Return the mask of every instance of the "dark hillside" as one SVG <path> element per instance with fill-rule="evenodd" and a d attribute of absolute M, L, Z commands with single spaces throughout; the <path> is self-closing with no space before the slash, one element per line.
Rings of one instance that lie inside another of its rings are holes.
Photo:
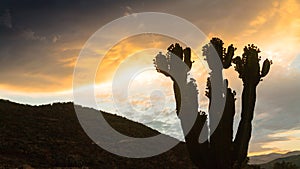
<path fill-rule="evenodd" d="M 263 164 L 261 164 L 261 168 L 264 169 L 273 169 L 274 164 L 277 163 L 283 163 L 281 162 L 290 163 L 296 165 L 298 169 L 300 168 L 300 155 L 292 155 L 287 157 L 281 158 L 280 158 L 273 160 L 270 162 Z"/>
<path fill-rule="evenodd" d="M 25 164 L 36 168 L 71 167 L 106 168 L 194 168 L 194 167 L 188 156 L 184 143 L 179 144 L 171 150 L 161 155 L 144 159 L 131 159 L 118 156 L 110 153 L 102 149 L 93 143 L 85 133 L 79 124 L 72 103 L 56 103 L 52 105 L 34 106 L 24 105 L 13 103 L 8 101 L 0 100 L 0 168 L 14 168 L 24 166 Z M 130 136 L 141 137 L 147 137 L 159 134 L 158 132 L 138 123 L 130 121 L 124 118 L 106 113 L 102 113 L 112 126 L 120 132 Z"/>

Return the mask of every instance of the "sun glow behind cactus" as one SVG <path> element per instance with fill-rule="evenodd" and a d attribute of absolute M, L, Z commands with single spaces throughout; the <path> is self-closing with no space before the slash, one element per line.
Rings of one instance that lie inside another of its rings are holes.
<path fill-rule="evenodd" d="M 183 140 L 183 135 L 179 121 L 174 111 L 175 109 L 175 103 L 174 94 L 172 88 L 172 83 L 170 79 L 156 72 L 153 62 L 153 56 L 154 56 L 161 51 L 165 53 L 166 49 L 157 49 L 154 48 L 150 49 L 146 49 L 132 50 L 133 53 L 122 59 L 115 70 L 111 70 L 113 75 L 114 75 L 112 80 L 103 84 L 100 79 L 97 83 L 95 93 L 98 105 L 97 109 L 117 114 L 136 121 L 141 122 L 161 132 L 172 136 L 181 140 Z M 200 109 L 203 111 L 207 111 L 207 106 L 208 102 L 204 95 L 206 84 L 205 82 L 208 75 L 205 67 L 197 56 L 193 55 L 195 62 L 194 67 L 190 73 L 190 77 L 197 79 L 198 91 L 203 94 L 199 96 Z M 122 94 L 112 90 L 112 84 L 120 87 L 124 84 L 122 82 L 130 77 L 130 82 L 127 84 L 126 91 L 121 90 Z M 116 102 L 116 97 L 122 97 L 125 91 L 129 96 L 125 98 L 121 98 L 121 102 Z M 100 75 L 96 76 L 101 78 L 101 71 L 97 71 Z M 101 70 L 101 63 L 98 69 Z M 126 104 L 127 101 L 130 104 Z"/>

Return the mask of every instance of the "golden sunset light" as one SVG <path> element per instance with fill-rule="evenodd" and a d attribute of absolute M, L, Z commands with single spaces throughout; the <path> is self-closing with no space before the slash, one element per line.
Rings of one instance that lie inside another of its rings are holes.
<path fill-rule="evenodd" d="M 100 1 L 89 3 L 77 0 L 72 3 L 63 1 L 55 3 L 49 1 L 44 4 L 40 2 L 0 2 L 0 95 L 0 99 L 28 105 L 44 105 L 59 102 L 76 102 L 74 93 L 76 86 L 86 103 L 81 105 L 121 116 L 133 121 L 141 123 L 159 132 L 183 141 L 185 137 L 180 120 L 176 115 L 178 106 L 174 79 L 159 71 L 154 60 L 159 54 L 166 55 L 171 44 L 179 43 L 183 50 L 188 46 L 180 39 L 152 32 L 128 37 L 124 37 L 115 44 L 111 44 L 112 39 L 131 31 L 123 27 L 113 27 L 112 34 L 98 35 L 100 29 L 107 29 L 108 23 L 122 22 L 121 17 L 138 17 L 137 13 L 150 12 L 164 13 L 181 18 L 191 23 L 206 35 L 206 39 L 196 48 L 192 48 L 190 54 L 193 67 L 186 77 L 196 81 L 198 111 L 209 113 L 210 98 L 206 97 L 207 85 L 207 78 L 213 76 L 209 67 L 206 56 L 202 53 L 203 45 L 208 43 L 212 38 L 217 37 L 223 40 L 225 49 L 232 44 L 237 49 L 234 54 L 234 58 L 243 55 L 245 46 L 252 43 L 259 48 L 260 69 L 263 69 L 263 61 L 268 58 L 272 64 L 267 77 L 261 76 L 256 89 L 254 115 L 252 123 L 251 138 L 249 143 L 248 156 L 257 156 L 273 153 L 283 154 L 300 150 L 299 86 L 300 70 L 300 0 L 230 1 L 152 1 L 119 1 L 115 2 L 105 1 Z M 242 118 L 243 105 L 242 94 L 245 87 L 245 79 L 235 70 L 236 64 L 232 61 L 230 69 L 222 69 L 223 77 L 228 80 L 228 85 L 235 94 L 235 111 L 233 125 L 233 140 L 238 133 L 239 122 Z M 74 81 L 76 72 L 91 72 Z M 162 23 L 162 18 L 157 18 L 157 24 L 152 27 L 159 27 L 163 24 L 171 25 L 171 23 Z M 88 98 L 88 87 L 93 89 L 95 98 Z M 190 32 L 186 32 L 186 36 L 196 41 L 195 37 L 191 37 Z M 91 99 L 98 105 L 96 106 L 87 102 Z M 145 25 L 141 24 L 135 28 L 140 30 Z M 170 30 L 175 28 L 170 25 Z"/>

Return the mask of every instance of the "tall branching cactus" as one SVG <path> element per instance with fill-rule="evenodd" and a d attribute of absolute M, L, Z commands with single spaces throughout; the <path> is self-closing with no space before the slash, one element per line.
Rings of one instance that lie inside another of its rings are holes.
<path fill-rule="evenodd" d="M 209 119 L 211 126 L 218 126 L 215 130 L 211 128 L 214 131 L 210 138 L 210 151 L 211 157 L 209 158 L 213 160 L 212 168 L 230 168 L 232 164 L 232 158 L 231 154 L 232 148 L 233 126 L 233 121 L 235 113 L 235 92 L 228 88 L 228 82 L 229 81 L 225 80 L 226 87 L 226 91 L 222 91 L 222 88 L 215 88 L 214 91 L 217 96 L 214 97 L 226 97 L 225 106 L 223 112 L 219 112 L 215 110 L 211 106 L 211 83 L 222 84 L 221 80 L 221 76 L 223 69 L 228 69 L 231 65 L 232 59 L 234 55 L 235 49 L 232 44 L 228 46 L 227 51 L 223 46 L 224 44 L 222 40 L 218 38 L 212 38 L 209 44 L 205 45 L 203 48 L 203 56 L 205 56 L 208 63 L 210 70 L 211 68 L 210 77 L 208 78 L 206 96 L 210 99 L 209 110 Z M 220 65 L 216 65 L 217 60 L 213 60 L 213 58 L 220 58 Z M 215 54 L 219 57 L 214 57 Z M 218 122 L 220 124 L 213 124 Z M 220 113 L 223 113 L 222 117 Z"/>
<path fill-rule="evenodd" d="M 242 103 L 241 121 L 240 121 L 236 137 L 234 141 L 234 155 L 239 165 L 247 156 L 248 148 L 248 144 L 250 140 L 252 127 L 252 123 L 256 98 L 256 88 L 258 84 L 262 79 L 261 78 L 266 76 L 268 73 L 272 62 L 267 59 L 264 61 L 262 70 L 260 70 L 260 65 L 259 63 L 261 59 L 259 56 L 260 51 L 257 47 L 252 44 L 244 48 L 244 52 L 241 59 L 239 56 L 233 59 L 233 63 L 236 63 L 235 69 L 239 74 L 239 78 L 241 78 L 243 82 Z"/>
<path fill-rule="evenodd" d="M 209 43 L 203 47 L 203 53 L 211 70 L 207 83 L 207 87 L 206 96 L 210 99 L 209 110 L 209 119 L 210 123 L 219 122 L 218 126 L 214 131 L 209 140 L 202 143 L 198 142 L 201 131 L 208 133 L 208 129 L 205 123 L 207 119 L 207 114 L 198 111 L 198 104 L 196 84 L 194 79 L 187 80 L 188 73 L 192 67 L 191 54 L 191 48 L 185 48 L 184 51 L 179 44 L 171 45 L 168 49 L 166 56 L 161 53 L 158 54 L 154 60 L 157 71 L 169 77 L 173 80 L 173 86 L 176 103 L 176 112 L 178 116 L 181 112 L 188 115 L 196 114 L 196 118 L 194 126 L 190 130 L 186 129 L 188 125 L 185 121 L 181 119 L 181 123 L 185 137 L 186 144 L 192 161 L 200 168 L 205 169 L 229 169 L 234 168 L 238 169 L 242 167 L 242 163 L 246 160 L 249 142 L 251 136 L 252 122 L 256 97 L 256 87 L 263 77 L 267 75 L 269 71 L 271 63 L 268 59 L 264 60 L 262 71 L 259 64 L 260 58 L 258 55 L 259 49 L 253 45 L 244 48 L 244 52 L 242 58 L 238 56 L 233 59 L 236 48 L 232 45 L 228 46 L 227 50 L 223 47 L 224 43 L 220 38 L 213 38 Z M 226 88 L 223 92 L 221 88 L 212 90 L 212 84 L 216 83 L 220 84 L 223 69 L 227 69 L 231 66 L 232 62 L 235 64 L 235 70 L 239 73 L 239 77 L 243 80 L 244 86 L 242 97 L 242 108 L 241 119 L 235 139 L 233 142 L 233 121 L 235 113 L 235 92 L 228 87 L 228 80 L 225 80 Z M 220 113 L 211 106 L 211 96 L 222 98 L 226 97 L 225 106 L 220 121 Z M 216 66 L 216 62 L 213 59 L 212 54 L 217 54 L 221 62 L 221 67 Z"/>
<path fill-rule="evenodd" d="M 181 107 L 181 93 L 178 85 L 182 85 L 183 87 L 187 85 L 187 79 L 188 73 L 192 67 L 191 54 L 191 49 L 189 48 L 182 49 L 182 48 L 177 42 L 174 46 L 173 44 L 168 47 L 168 51 L 166 55 L 166 56 L 161 53 L 158 54 L 154 60 L 154 63 L 158 72 L 162 73 L 167 76 L 171 78 L 173 82 L 173 87 L 175 96 L 176 104 L 176 112 L 178 116 L 179 112 L 179 111 Z"/>
<path fill-rule="evenodd" d="M 191 49 L 189 48 L 182 49 L 180 45 L 176 43 L 175 45 L 172 44 L 168 49 L 167 55 L 160 53 L 155 57 L 154 62 L 157 71 L 172 79 L 173 83 L 173 89 L 175 97 L 176 103 L 176 113 L 180 119 L 180 113 L 187 115 L 192 114 L 190 115 L 196 114 L 196 119 L 193 127 L 189 130 L 188 126 L 190 125 L 188 121 L 181 119 L 181 124 L 185 137 L 186 144 L 192 160 L 197 166 L 203 165 L 207 162 L 207 158 L 206 149 L 208 146 L 204 142 L 200 147 L 198 140 L 202 129 L 205 123 L 207 118 L 206 114 L 202 112 L 198 112 L 198 93 L 196 85 L 194 79 L 187 79 L 188 73 L 192 67 L 191 54 Z"/>

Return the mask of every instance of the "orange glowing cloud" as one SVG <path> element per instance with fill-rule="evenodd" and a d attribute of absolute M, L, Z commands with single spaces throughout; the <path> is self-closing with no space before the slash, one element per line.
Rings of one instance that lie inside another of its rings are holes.
<path fill-rule="evenodd" d="M 112 80 L 113 75 L 120 65 L 123 62 L 130 56 L 136 54 L 134 53 L 145 51 L 151 48 L 162 49 L 159 51 L 165 52 L 167 47 L 171 44 L 179 41 L 177 40 L 160 35 L 150 34 L 141 34 L 143 35 L 139 35 L 128 38 L 124 40 L 123 40 L 111 48 L 105 55 L 98 67 L 96 81 L 96 83 L 99 83 Z M 137 57 L 131 60 L 135 63 L 132 65 L 137 64 L 152 65 L 152 61 L 155 56 L 154 54 L 151 59 L 144 60 Z M 145 54 L 147 53 L 146 51 Z"/>

